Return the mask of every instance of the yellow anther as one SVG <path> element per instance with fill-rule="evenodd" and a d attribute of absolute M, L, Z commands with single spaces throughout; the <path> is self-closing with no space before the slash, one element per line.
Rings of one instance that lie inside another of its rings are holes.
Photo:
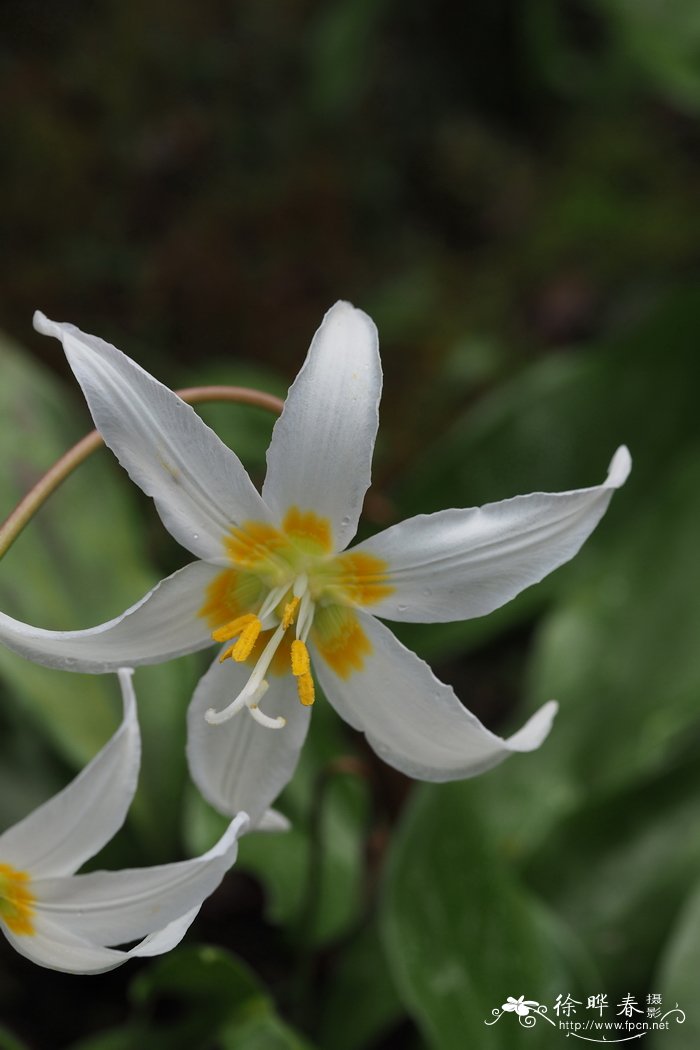
<path fill-rule="evenodd" d="M 226 624 L 216 629 L 212 633 L 213 641 L 222 643 L 230 640 L 239 635 L 247 625 L 251 623 L 257 618 L 252 614 L 248 613 L 238 617 Z"/>
<path fill-rule="evenodd" d="M 294 597 L 285 605 L 282 618 L 282 624 L 285 629 L 289 628 L 293 624 L 298 606 L 300 601 L 299 597 Z"/>
<path fill-rule="evenodd" d="M 26 872 L 20 871 L 6 864 L 0 864 L 0 918 L 13 933 L 25 935 L 31 935 L 35 932 L 32 920 L 35 898 L 29 891 L 30 877 Z"/>
<path fill-rule="evenodd" d="M 297 684 L 299 699 L 303 706 L 312 706 L 315 699 L 315 692 L 313 678 L 308 671 L 297 677 Z"/>
<path fill-rule="evenodd" d="M 262 629 L 262 624 L 258 617 L 254 617 L 244 628 L 232 649 L 231 655 L 235 661 L 242 662 L 246 660 L 251 653 L 259 636 Z"/>
<path fill-rule="evenodd" d="M 310 670 L 310 662 L 308 650 L 306 644 L 302 641 L 298 639 L 292 642 L 291 649 L 291 665 L 293 675 L 298 678 L 303 675 L 308 675 Z"/>

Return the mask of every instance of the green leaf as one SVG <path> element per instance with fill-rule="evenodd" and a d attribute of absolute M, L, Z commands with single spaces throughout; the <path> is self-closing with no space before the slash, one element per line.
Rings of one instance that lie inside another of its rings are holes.
<path fill-rule="evenodd" d="M 270 999 L 260 983 L 244 963 L 231 954 L 216 948 L 202 947 L 181 948 L 158 960 L 134 978 L 130 987 L 130 998 L 135 1007 L 135 1016 L 127 1025 L 80 1042 L 71 1050 L 117 1050 L 145 1046 L 159 1050 L 189 1050 L 193 1047 L 215 1047 L 217 1039 L 228 1025 L 272 1016 Z"/>
<path fill-rule="evenodd" d="M 1 1024 L 0 1026 L 0 1050 L 28 1050 L 26 1044 L 20 1040 Z"/>
<path fill-rule="evenodd" d="M 222 1031 L 220 1039 L 221 1050 L 312 1050 L 312 1045 L 278 1018 L 271 1015 L 260 1016 L 233 1023 Z"/>
<path fill-rule="evenodd" d="M 550 1014 L 556 995 L 577 994 L 591 978 L 590 966 L 569 932 L 519 885 L 479 816 L 478 794 L 471 783 L 459 783 L 419 789 L 404 818 L 392 848 L 388 872 L 383 928 L 389 961 L 402 999 L 432 1047 L 442 1050 L 459 1050 L 468 1044 L 484 1050 L 506 1050 L 547 1045 L 549 1025 L 541 1020 L 535 1030 L 523 1030 L 509 1014 L 490 1026 L 485 1024 L 509 995 L 529 998 L 548 1006 Z"/>
<path fill-rule="evenodd" d="M 319 1032 L 318 1043 L 325 1050 L 363 1050 L 367 1046 L 381 1045 L 381 1038 L 404 1017 L 404 1010 L 391 976 L 383 944 L 375 923 L 367 926 L 343 948 L 342 954 L 338 957 L 324 983 L 324 992 L 320 1006 Z"/>
<path fill-rule="evenodd" d="M 677 1007 L 685 1013 L 685 1020 L 680 1024 L 680 1015 L 674 1014 L 668 1017 L 669 1029 L 655 1032 L 649 1041 L 655 1050 L 683 1050 L 700 1045 L 700 1016 L 697 1010 L 697 992 L 700 981 L 700 884 L 699 882 L 682 907 L 673 928 L 652 989 L 661 993 L 663 1001 L 662 1014 Z"/>
<path fill-rule="evenodd" d="M 678 911 L 678 904 L 696 881 L 700 865 L 700 839 L 688 833 L 700 803 L 700 778 L 697 762 L 698 733 L 687 741 L 687 758 L 677 768 L 590 803 L 563 823 L 533 858 L 526 871 L 528 882 L 547 896 L 548 902 L 581 937 L 602 971 L 606 991 L 624 994 L 632 988 L 648 987 L 654 965 Z"/>
<path fill-rule="evenodd" d="M 633 0 L 596 0 L 605 18 L 609 21 L 619 60 L 645 76 L 657 90 L 679 106 L 693 113 L 700 109 L 700 13 L 694 0 L 668 0 L 664 2 L 638 3 Z"/>

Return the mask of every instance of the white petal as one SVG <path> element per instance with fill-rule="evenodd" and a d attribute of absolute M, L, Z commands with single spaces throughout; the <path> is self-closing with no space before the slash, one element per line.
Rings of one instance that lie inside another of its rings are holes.
<path fill-rule="evenodd" d="M 198 613 L 205 601 L 206 586 L 222 571 L 219 567 L 203 562 L 194 562 L 162 581 L 138 602 L 113 620 L 85 630 L 69 631 L 55 631 L 37 628 L 14 619 L 0 612 L 0 642 L 23 657 L 52 668 L 88 673 L 105 673 L 126 665 L 135 666 L 160 662 L 200 649 L 211 643 L 210 627 Z"/>
<path fill-rule="evenodd" d="M 278 729 L 266 728 L 255 721 L 245 709 L 223 724 L 212 725 L 205 721 L 205 712 L 210 708 L 221 711 L 240 692 L 250 676 L 251 668 L 228 659 L 221 664 L 217 658 L 198 685 L 189 708 L 187 754 L 192 778 L 206 799 L 218 810 L 228 815 L 243 809 L 249 814 L 252 823 L 256 824 L 293 775 L 309 725 L 311 711 L 299 703 L 295 679 L 290 675 L 269 675 L 269 688 L 260 702 L 266 715 L 286 717 L 287 725 Z"/>
<path fill-rule="evenodd" d="M 122 825 L 136 789 L 141 753 L 140 736 L 130 670 L 123 669 L 119 673 L 124 709 L 123 720 L 119 728 L 104 747 L 68 786 L 0 836 L 0 859 L 18 869 L 29 871 L 32 877 L 70 875 L 105 845 Z"/>
<path fill-rule="evenodd" d="M 291 823 L 285 815 L 271 807 L 263 815 L 254 826 L 251 830 L 267 832 L 285 832 L 291 829 Z"/>
<path fill-rule="evenodd" d="M 141 869 L 96 872 L 59 878 L 43 878 L 32 881 L 31 891 L 35 896 L 38 915 L 97 946 L 110 946 L 130 941 L 164 928 L 196 908 L 214 891 L 236 859 L 239 837 L 248 828 L 248 814 L 240 813 L 231 823 L 219 842 L 204 855 L 187 861 Z"/>
<path fill-rule="evenodd" d="M 417 779 L 444 781 L 473 776 L 492 768 L 514 751 L 529 751 L 538 748 L 548 733 L 558 705 L 548 702 L 511 738 L 504 740 L 488 730 L 460 703 L 453 690 L 435 677 L 428 665 L 401 644 L 388 628 L 370 616 L 358 612 L 358 618 L 373 650 L 366 657 L 363 669 L 341 679 L 325 662 L 314 645 L 314 667 L 325 695 L 341 716 L 362 728 L 370 745 L 388 764 Z"/>
<path fill-rule="evenodd" d="M 487 615 L 573 557 L 604 515 L 613 493 L 626 480 L 631 466 L 629 451 L 622 445 L 614 455 L 606 481 L 598 486 L 560 493 L 534 493 L 475 508 L 460 510 L 455 509 L 407 519 L 352 549 L 369 553 L 387 562 L 386 583 L 394 588 L 392 594 L 365 608 L 377 615 L 392 620 L 418 622 L 443 622 Z"/>
<path fill-rule="evenodd" d="M 365 494 L 371 480 L 371 461 L 378 424 L 378 409 L 382 380 L 376 326 L 366 314 L 345 302 L 338 302 L 327 313 L 313 340 L 305 362 L 289 392 L 282 415 L 276 422 L 267 456 L 268 469 L 262 495 L 267 504 L 281 518 L 291 505 L 314 512 L 330 521 L 335 550 L 343 549 L 355 533 Z"/>
<path fill-rule="evenodd" d="M 5 927 L 5 936 L 17 951 L 38 965 L 59 971 L 77 974 L 93 974 L 102 973 L 115 968 L 135 957 L 154 956 L 168 951 L 181 941 L 199 910 L 199 906 L 170 923 L 164 929 L 151 934 L 134 947 L 126 951 L 94 945 L 88 940 L 72 933 L 69 929 L 39 914 L 35 918 L 35 931 L 31 936 L 15 934 Z"/>
<path fill-rule="evenodd" d="M 232 526 L 246 520 L 269 520 L 268 511 L 237 456 L 227 448 L 191 407 L 115 347 L 68 324 L 52 322 L 37 311 L 33 319 L 36 330 L 61 340 L 68 360 L 82 388 L 94 420 L 103 437 L 136 484 L 152 497 L 165 526 L 182 545 L 204 560 L 227 562 L 223 541 Z"/>

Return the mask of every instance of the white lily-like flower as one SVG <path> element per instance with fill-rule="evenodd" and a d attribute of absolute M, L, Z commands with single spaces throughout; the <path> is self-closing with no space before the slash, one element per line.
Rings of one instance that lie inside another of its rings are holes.
<path fill-rule="evenodd" d="M 631 466 L 627 448 L 618 448 L 603 485 L 555 494 L 535 493 L 476 508 L 416 516 L 349 550 L 369 483 L 382 384 L 376 329 L 368 315 L 341 301 L 326 314 L 274 428 L 262 494 L 257 492 L 239 460 L 189 406 L 114 347 L 73 327 L 35 316 L 37 330 L 59 338 L 103 437 L 135 482 L 152 497 L 167 529 L 199 559 L 172 575 L 115 620 L 84 631 L 59 632 L 36 629 L 0 613 L 0 641 L 26 657 L 53 667 L 99 673 L 121 666 L 158 662 L 218 641 L 225 647 L 198 687 L 190 709 L 188 753 L 193 776 L 206 797 L 225 813 L 245 809 L 255 821 L 292 775 L 308 726 L 315 676 L 331 704 L 388 763 L 414 777 L 438 781 L 472 776 L 492 767 L 510 754 L 536 749 L 548 733 L 557 705 L 547 702 L 514 736 L 504 740 L 486 729 L 418 657 L 401 645 L 379 618 L 398 621 L 441 622 L 480 616 L 492 611 L 572 557 L 603 516 L 614 490 L 624 482 Z"/>
<path fill-rule="evenodd" d="M 206 897 L 211 894 L 236 859 L 238 838 L 250 823 L 246 813 L 238 814 L 218 843 L 207 853 L 193 860 L 141 869 L 73 874 L 110 840 L 123 823 L 135 791 L 140 761 L 140 737 L 130 670 L 120 670 L 124 712 L 120 728 L 84 770 L 67 787 L 0 836 L 0 927 L 11 944 L 23 955 L 42 966 L 71 973 L 99 973 L 115 968 L 133 957 L 158 955 L 171 949 L 182 939 Z M 139 939 L 139 944 L 127 950 L 110 947 Z"/>

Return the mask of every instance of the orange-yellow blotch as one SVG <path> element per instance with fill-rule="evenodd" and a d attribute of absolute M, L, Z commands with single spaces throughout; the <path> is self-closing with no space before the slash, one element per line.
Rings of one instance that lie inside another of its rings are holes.
<path fill-rule="evenodd" d="M 339 677 L 346 679 L 355 671 L 363 670 L 366 657 L 372 652 L 372 645 L 365 634 L 357 617 L 350 608 L 338 606 L 329 606 L 324 609 L 320 609 L 315 617 L 313 631 L 315 643 L 321 655 Z"/>
<path fill-rule="evenodd" d="M 333 585 L 339 587 L 353 604 L 368 605 L 376 603 L 392 594 L 395 588 L 387 582 L 388 563 L 372 554 L 361 552 L 349 552 L 334 559 L 331 568 Z"/>
<path fill-rule="evenodd" d="M 315 691 L 313 679 L 310 673 L 306 672 L 297 678 L 297 686 L 299 699 L 303 706 L 312 706 L 315 700 Z"/>
<path fill-rule="evenodd" d="M 288 634 L 285 633 L 272 659 L 269 669 L 269 673 L 279 676 L 289 674 L 291 662 L 291 647 L 292 641 Z M 266 630 L 261 633 L 246 661 L 250 666 L 254 666 L 260 657 L 265 646 L 272 636 L 274 630 Z"/>
<path fill-rule="evenodd" d="M 332 534 L 330 522 L 312 511 L 301 511 L 297 506 L 291 506 L 285 515 L 282 526 L 285 534 L 291 538 L 298 545 L 314 553 L 329 553 L 332 549 Z"/>
<path fill-rule="evenodd" d="M 34 913 L 35 897 L 29 892 L 30 877 L 26 872 L 20 871 L 6 864 L 0 864 L 0 918 L 13 933 L 24 935 L 31 935 L 35 932 L 32 917 Z"/>
<path fill-rule="evenodd" d="M 198 614 L 208 622 L 211 628 L 216 629 L 224 628 L 239 617 L 258 608 L 264 591 L 262 583 L 250 573 L 240 572 L 233 569 L 225 569 L 206 588 L 206 599 Z"/>
<path fill-rule="evenodd" d="M 246 521 L 239 526 L 232 528 L 230 536 L 225 539 L 225 545 L 229 555 L 234 563 L 238 566 L 250 569 L 259 568 L 271 559 L 280 548 L 286 545 L 285 537 L 275 527 L 264 522 Z"/>

